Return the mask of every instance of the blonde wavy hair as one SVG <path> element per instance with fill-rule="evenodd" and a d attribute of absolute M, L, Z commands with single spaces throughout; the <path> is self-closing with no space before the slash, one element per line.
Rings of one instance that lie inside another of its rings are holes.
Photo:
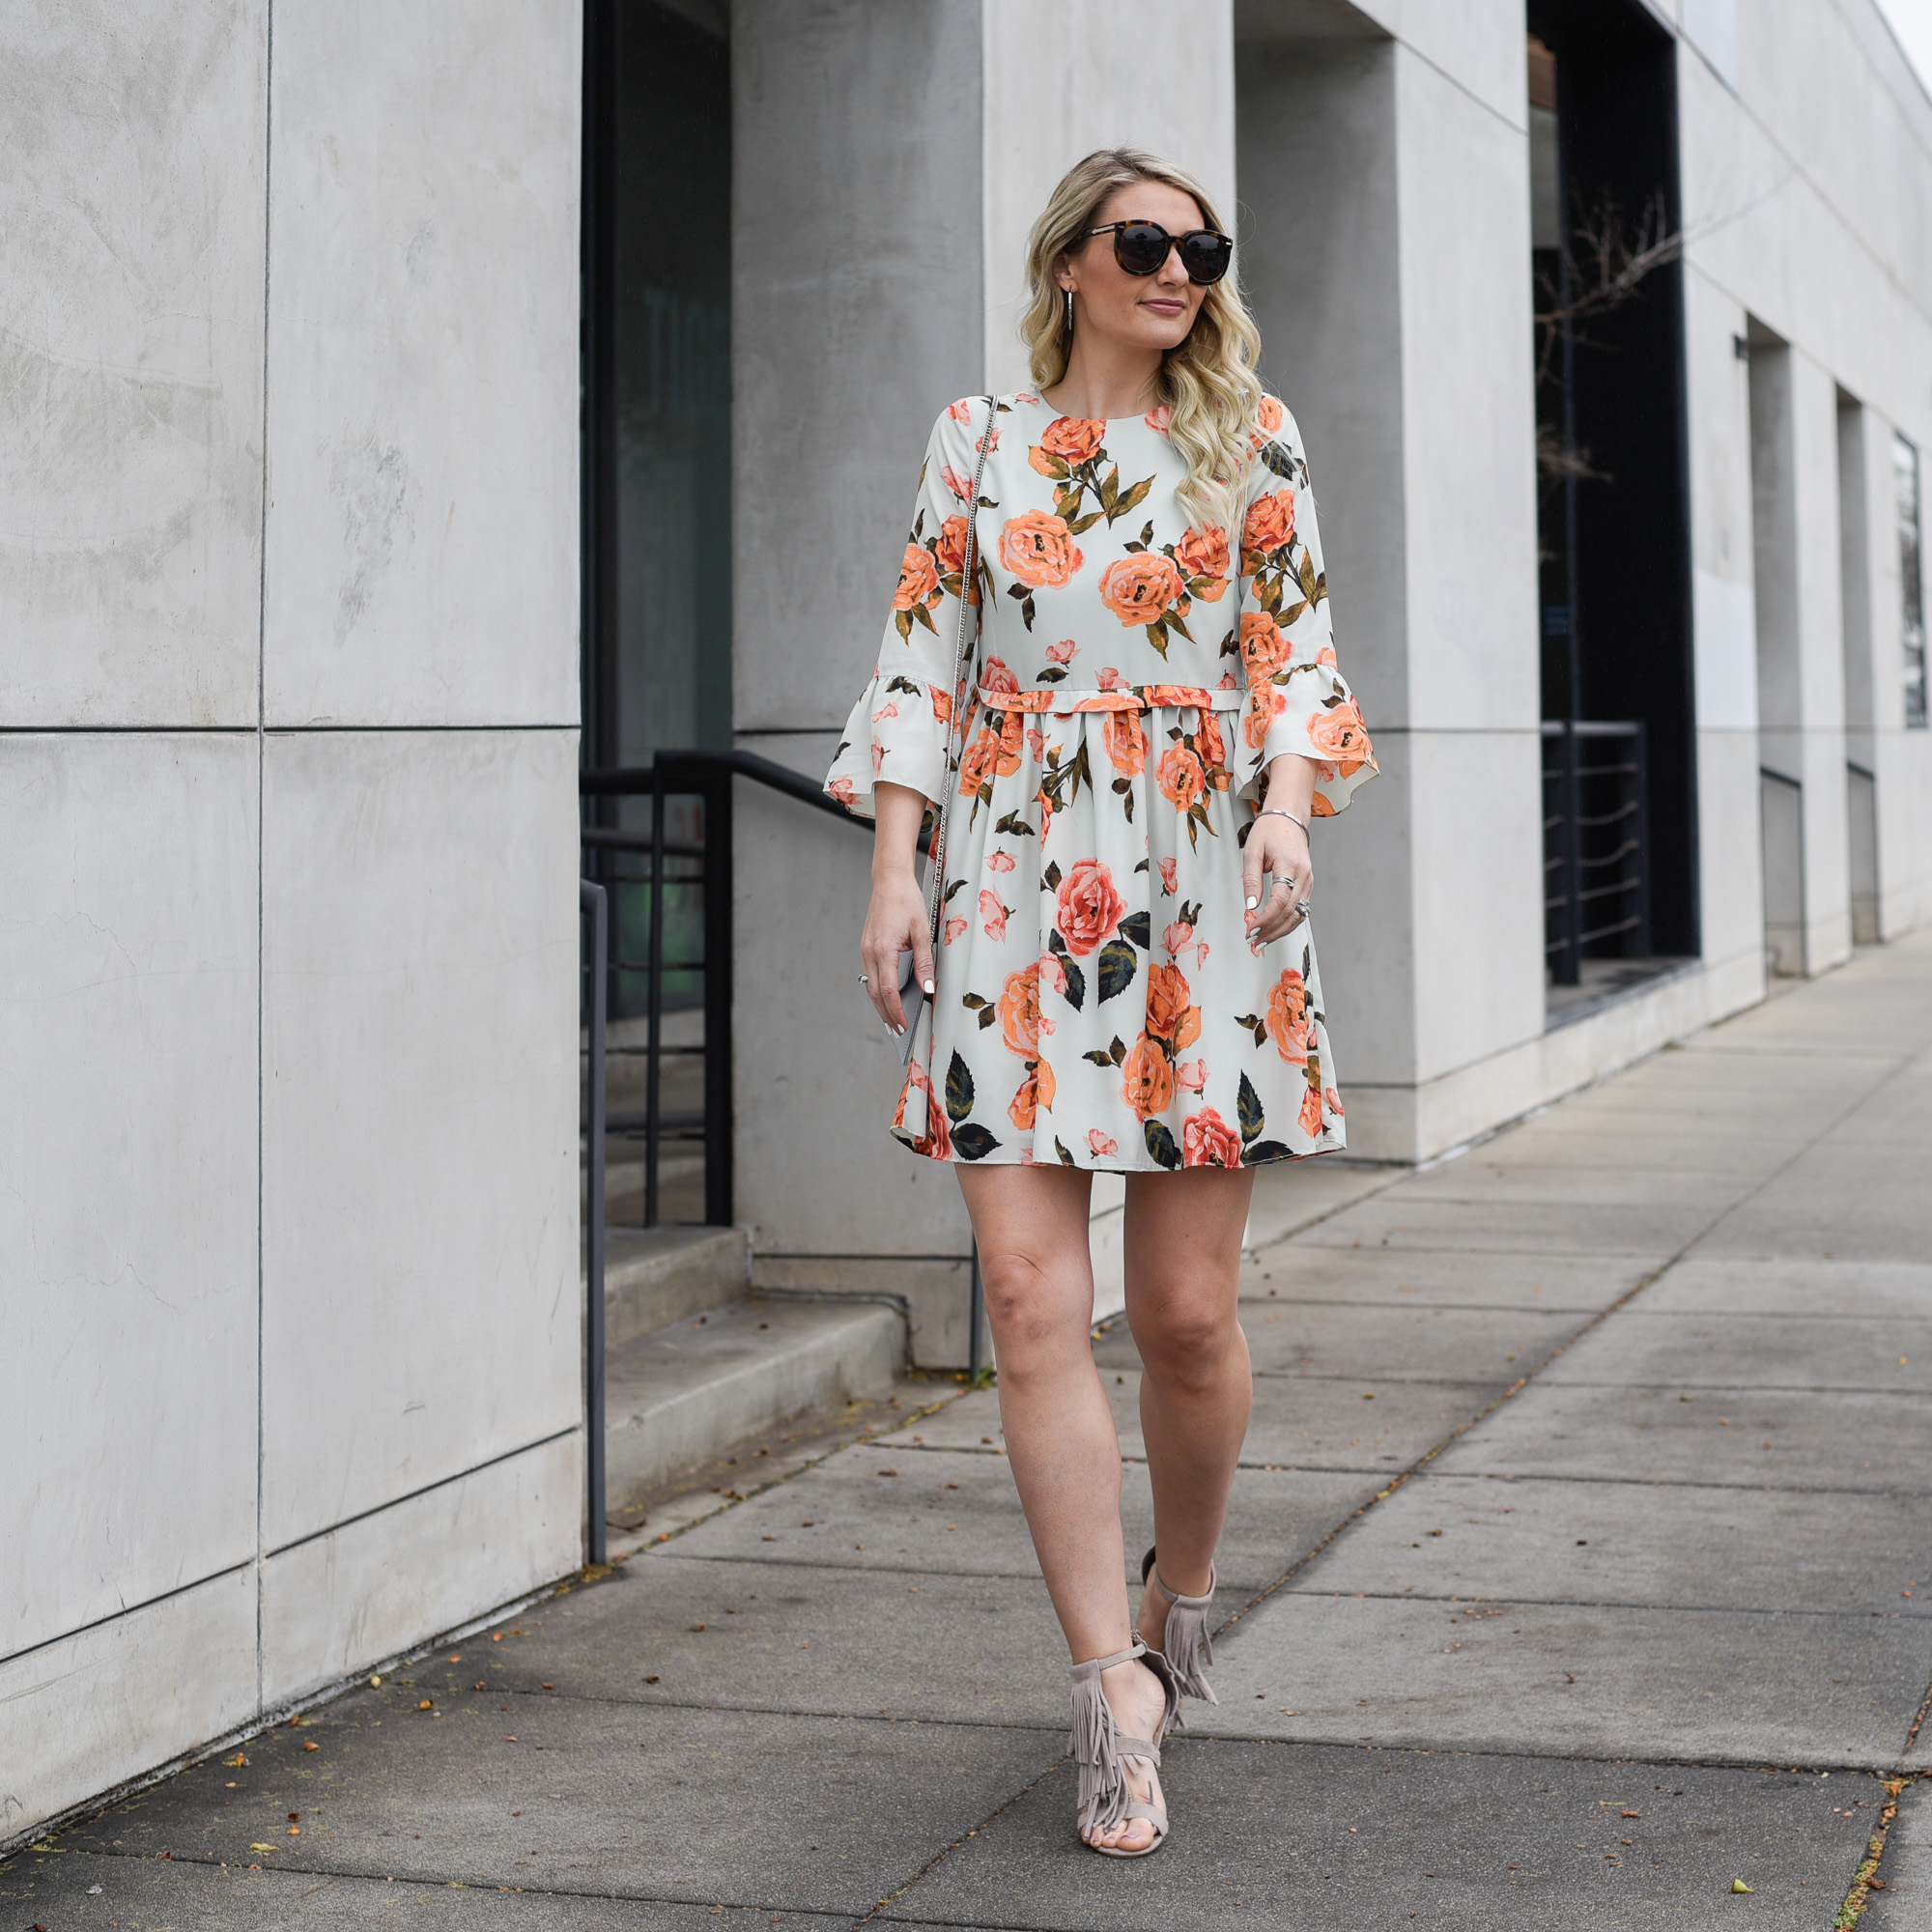
<path fill-rule="evenodd" d="M 1263 391 L 1256 370 L 1261 339 L 1232 273 L 1208 287 L 1187 338 L 1165 355 L 1157 381 L 1158 400 L 1170 410 L 1169 439 L 1186 462 L 1187 473 L 1176 496 L 1193 521 L 1230 525 L 1234 487 L 1244 473 Z M 1206 226 L 1224 228 L 1200 182 L 1173 163 L 1142 150 L 1119 148 L 1094 152 L 1074 165 L 1060 181 L 1030 233 L 1026 265 L 1027 301 L 1019 325 L 1035 386 L 1042 390 L 1059 382 L 1065 372 L 1072 340 L 1064 297 L 1053 276 L 1059 259 L 1077 250 L 1113 193 L 1140 182 L 1163 183 L 1194 198 Z"/>

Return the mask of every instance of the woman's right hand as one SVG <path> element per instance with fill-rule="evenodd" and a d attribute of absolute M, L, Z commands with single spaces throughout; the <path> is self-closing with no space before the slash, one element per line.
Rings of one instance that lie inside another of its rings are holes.
<path fill-rule="evenodd" d="M 902 1037 L 906 1022 L 898 992 L 900 953 L 912 950 L 917 980 L 929 998 L 934 991 L 934 965 L 925 900 L 912 867 L 926 802 L 922 794 L 909 787 L 883 781 L 875 786 L 875 845 L 872 891 L 862 938 L 862 958 L 867 993 L 876 1011 L 895 1037 Z"/>

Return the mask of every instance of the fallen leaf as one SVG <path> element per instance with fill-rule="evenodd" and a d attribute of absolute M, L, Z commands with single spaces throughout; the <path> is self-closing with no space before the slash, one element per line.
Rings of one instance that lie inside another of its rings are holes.
<path fill-rule="evenodd" d="M 427 1711 L 433 1709 L 433 1699 L 427 1697 L 419 1701 L 416 1708 L 420 1711 Z"/>
<path fill-rule="evenodd" d="M 1754 1889 L 1746 1884 L 1742 1879 L 1734 1879 L 1731 1889 L 1733 1893 L 1751 1893 Z"/>
<path fill-rule="evenodd" d="M 642 1680 L 649 1684 L 657 1684 L 660 1680 L 659 1675 L 648 1675 Z"/>
<path fill-rule="evenodd" d="M 250 1843 L 249 1849 L 259 1852 L 270 1852 L 275 1849 L 270 1843 Z"/>
<path fill-rule="evenodd" d="M 1622 1809 L 1619 1815 L 1625 1818 L 1635 1819 L 1641 1818 L 1641 1813 L 1632 1809 Z"/>
<path fill-rule="evenodd" d="M 706 1626 L 702 1622 L 696 1623 L 688 1628 L 694 1633 L 705 1631 Z"/>
<path fill-rule="evenodd" d="M 480 1681 L 473 1686 L 474 1690 L 481 1691 L 487 1690 L 487 1683 Z"/>
<path fill-rule="evenodd" d="M 881 1469 L 876 1472 L 880 1477 L 896 1477 L 899 1472 L 895 1468 L 888 1468 L 886 1469 Z"/>

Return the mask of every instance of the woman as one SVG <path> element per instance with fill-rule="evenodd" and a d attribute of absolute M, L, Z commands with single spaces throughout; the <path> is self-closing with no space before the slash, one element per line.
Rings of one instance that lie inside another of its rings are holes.
<path fill-rule="evenodd" d="M 1250 1407 L 1250 1368 L 1236 1311 L 1239 1256 L 1255 1165 L 1342 1147 L 1344 1130 L 1307 923 L 1314 878 L 1307 831 L 1375 771 L 1360 714 L 1337 669 L 1306 467 L 1293 422 L 1253 375 L 1260 339 L 1227 272 L 1233 249 L 1198 184 L 1155 156 L 1122 149 L 1091 155 L 1063 179 L 1031 235 L 1024 332 L 1037 391 L 954 403 L 935 423 L 876 676 L 854 711 L 826 789 L 876 825 L 873 890 L 862 944 L 864 984 L 885 1024 L 902 1037 L 901 952 L 927 997 L 892 1131 L 922 1155 L 954 1162 L 979 1246 L 1010 1463 L 1051 1598 L 1071 1649 L 1082 1839 L 1111 1857 L 1150 1853 L 1168 1833 L 1155 1767 L 1183 1692 L 1205 1698 L 1213 1558 Z M 1157 1530 L 1133 1625 L 1125 1601 L 1119 1443 L 1091 1350 L 1090 1175 L 1125 1173 L 1126 1309 L 1144 1366 L 1140 1401 Z M 937 955 L 914 863 L 923 816 L 951 788 Z M 955 687 L 955 638 L 978 630 L 978 670 Z M 959 633 L 963 595 L 979 620 Z"/>

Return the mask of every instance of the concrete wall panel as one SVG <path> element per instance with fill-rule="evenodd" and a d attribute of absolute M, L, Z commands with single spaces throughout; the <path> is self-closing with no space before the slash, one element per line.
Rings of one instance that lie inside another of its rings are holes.
<path fill-rule="evenodd" d="M 269 1558 L 262 1580 L 263 1698 L 269 1709 L 360 1670 L 543 1586 L 578 1563 L 582 1546 L 583 1447 L 581 1429 L 474 1471 Z"/>
<path fill-rule="evenodd" d="M 1026 354 L 1018 338 L 1027 237 L 1055 185 L 1070 165 L 1097 148 L 1131 146 L 1151 150 L 1195 174 L 1216 201 L 1222 221 L 1234 221 L 1236 139 L 1233 0 L 1065 0 L 1047 9 L 1034 0 L 982 0 L 984 343 L 984 385 L 998 393 L 1031 385 Z"/>
<path fill-rule="evenodd" d="M 213 1579 L 0 1663 L 0 1843 L 246 1722 L 256 1710 L 256 1593 L 253 1566 Z"/>
<path fill-rule="evenodd" d="M 578 715 L 578 544 L 580 7 L 569 0 L 386 6 L 376 0 L 298 0 L 275 13 L 270 269 L 270 497 L 267 527 L 266 700 L 270 724 L 572 724 Z"/>
<path fill-rule="evenodd" d="M 981 272 L 980 0 L 947 0 L 885 9 L 862 0 L 741 0 L 733 9 L 733 398 L 737 436 L 733 512 L 734 714 L 741 732 L 838 728 L 872 670 L 904 543 L 926 436 L 940 409 L 980 386 L 984 366 Z"/>
<path fill-rule="evenodd" d="M 551 1435 L 580 1418 L 575 733 L 443 732 L 271 736 L 268 741 L 264 815 L 264 1545 L 270 1551 Z"/>
<path fill-rule="evenodd" d="M 787 1254 L 952 1256 L 965 1254 L 970 1237 L 962 1202 L 949 1167 L 914 1155 L 888 1135 L 902 1073 L 898 1053 L 857 983 L 858 945 L 869 894 L 870 838 L 760 787 L 740 782 L 735 804 L 737 956 L 734 1035 L 737 1215 L 751 1226 L 754 1252 L 780 1248 Z M 833 739 L 748 740 L 752 748 L 822 777 Z"/>
<path fill-rule="evenodd" d="M 1528 160 L 1526 131 L 1475 103 L 1406 48 L 1396 60 L 1402 292 L 1409 684 L 1406 724 L 1419 728 L 1525 729 L 1540 717 Z"/>
<path fill-rule="evenodd" d="M 0 736 L 0 1657 L 175 1590 L 253 1556 L 256 1415 L 256 747 L 252 736 L 115 734 Z"/>
<path fill-rule="evenodd" d="M 0 719 L 34 726 L 251 724 L 255 722 L 260 582 L 266 0 L 83 0 L 73 6 L 8 8 L 0 17 L 0 92 L 9 156 L 0 183 Z"/>

